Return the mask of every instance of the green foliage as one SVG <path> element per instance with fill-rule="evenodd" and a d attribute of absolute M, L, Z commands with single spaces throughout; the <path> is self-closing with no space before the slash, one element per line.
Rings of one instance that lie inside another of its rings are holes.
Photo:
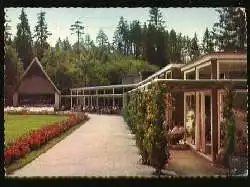
<path fill-rule="evenodd" d="M 163 168 L 167 160 L 168 159 L 165 151 L 167 144 L 164 134 L 163 123 L 165 119 L 165 113 L 164 96 L 166 89 L 162 88 L 159 84 L 154 85 L 148 90 L 144 92 L 142 91 L 137 91 L 133 93 L 129 96 L 129 100 L 127 109 L 126 120 L 131 128 L 132 132 L 136 134 L 136 143 L 139 149 L 139 152 L 142 157 L 142 162 L 150 164 L 155 168 L 158 175 Z"/>
<path fill-rule="evenodd" d="M 53 34 L 48 31 L 47 24 L 45 18 L 46 12 L 40 11 L 42 12 L 38 13 L 37 21 L 37 25 L 35 27 L 34 33 L 35 31 L 34 37 L 36 38 L 35 45 L 36 56 L 40 59 L 43 57 L 45 51 L 49 48 L 49 44 L 47 42 L 48 37 Z"/>
<path fill-rule="evenodd" d="M 108 37 L 107 36 L 102 29 L 100 29 L 97 35 L 96 40 L 97 43 L 99 47 L 106 47 L 108 44 Z"/>
<path fill-rule="evenodd" d="M 221 135 L 223 143 L 222 146 L 224 148 L 225 154 L 225 159 L 224 161 L 227 166 L 229 163 L 229 156 L 234 154 L 235 150 L 235 137 L 236 131 L 235 116 L 233 110 L 233 105 L 234 93 L 233 93 L 231 88 L 226 88 L 226 92 L 223 109 L 223 117 L 224 119 L 222 123 L 221 124 Z"/>
<path fill-rule="evenodd" d="M 196 33 L 195 32 L 194 38 L 191 40 L 190 53 L 191 60 L 193 60 L 197 59 L 200 55 L 200 51 L 198 43 L 198 41 Z"/>
<path fill-rule="evenodd" d="M 214 44 L 212 34 L 208 29 L 209 28 L 206 28 L 203 38 L 202 49 L 204 54 L 214 52 Z"/>
<path fill-rule="evenodd" d="M 232 109 L 233 109 L 233 102 L 234 94 L 230 88 L 227 88 L 226 91 L 225 101 L 224 102 L 223 117 L 225 120 L 226 127 L 225 128 L 226 131 L 225 142 L 226 153 L 229 154 L 233 154 L 235 145 L 235 129 L 236 131 L 235 122 L 235 117 L 234 113 Z"/>
<path fill-rule="evenodd" d="M 27 17 L 26 12 L 25 14 L 23 7 L 19 19 L 20 19 L 20 23 L 17 24 L 17 33 L 15 38 L 16 50 L 18 54 L 19 58 L 21 58 L 21 59 L 23 63 L 23 68 L 26 69 L 33 58 L 32 45 L 32 38 L 30 28 Z"/>
<path fill-rule="evenodd" d="M 84 33 L 84 26 L 82 26 L 82 22 L 78 20 L 76 21 L 75 22 L 75 23 L 70 26 L 70 30 L 73 32 L 70 34 L 76 34 L 77 36 L 77 52 L 80 52 L 80 43 L 81 35 L 85 34 Z"/>
<path fill-rule="evenodd" d="M 5 44 L 9 44 L 9 42 L 11 39 L 11 34 L 12 36 L 11 31 L 11 26 L 8 24 L 12 21 L 9 20 L 7 14 L 6 16 L 7 10 L 4 11 L 6 11 L 5 16 L 5 23 L 4 28 L 5 26 L 4 31 L 4 40 Z"/>
<path fill-rule="evenodd" d="M 245 50 L 246 52 L 247 44 L 247 40 L 246 36 L 247 32 L 246 25 L 246 16 L 245 11 L 240 8 L 231 7 L 229 8 L 221 8 L 216 10 L 219 14 L 219 22 L 215 23 L 213 29 L 213 37 L 214 37 L 216 41 L 216 45 L 219 50 L 226 51 L 233 51 L 238 50 L 240 51 Z"/>

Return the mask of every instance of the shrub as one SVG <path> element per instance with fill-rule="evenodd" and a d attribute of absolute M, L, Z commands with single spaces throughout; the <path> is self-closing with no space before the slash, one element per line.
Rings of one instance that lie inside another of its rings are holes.
<path fill-rule="evenodd" d="M 164 133 L 163 124 L 165 117 L 165 108 L 164 95 L 166 90 L 161 88 L 159 85 L 154 85 L 146 92 L 137 91 L 133 93 L 129 96 L 128 108 L 127 114 L 128 116 L 126 121 L 130 122 L 131 130 L 136 136 L 136 143 L 139 149 L 139 152 L 142 157 L 142 162 L 150 164 L 156 169 L 156 174 L 160 175 L 162 169 L 165 165 L 168 159 L 168 155 L 167 144 Z"/>

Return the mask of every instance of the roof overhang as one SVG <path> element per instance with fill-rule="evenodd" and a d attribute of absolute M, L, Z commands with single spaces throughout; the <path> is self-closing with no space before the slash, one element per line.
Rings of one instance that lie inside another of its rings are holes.
<path fill-rule="evenodd" d="M 127 93 L 129 93 L 133 92 L 139 89 L 145 89 L 149 86 L 155 84 L 153 83 L 158 83 L 162 85 L 162 86 L 166 86 L 174 89 L 174 90 L 193 89 L 209 89 L 213 88 L 222 89 L 227 87 L 231 87 L 235 89 L 247 89 L 247 79 L 224 79 L 218 80 L 214 79 L 208 80 L 210 79 L 198 80 L 192 80 L 174 79 L 155 79 L 149 83 L 137 88 L 132 90 Z"/>
<path fill-rule="evenodd" d="M 170 71 L 174 68 L 180 68 L 186 64 L 168 64 L 168 65 L 158 71 L 142 81 L 137 84 L 140 86 L 156 78 L 163 73 L 168 72 L 166 71 Z"/>
<path fill-rule="evenodd" d="M 125 84 L 123 85 L 117 85 L 101 86 L 87 87 L 73 88 L 69 90 L 72 91 L 80 91 L 91 90 L 95 90 L 110 89 L 125 88 L 131 88 L 139 86 L 136 84 Z"/>
<path fill-rule="evenodd" d="M 230 63 L 234 63 L 238 61 L 247 63 L 247 55 L 244 53 L 232 53 L 216 52 L 218 53 L 213 53 L 205 55 L 201 57 L 195 61 L 191 63 L 185 65 L 181 67 L 181 71 L 188 71 L 190 69 L 201 66 L 204 64 L 211 62 L 213 60 L 217 60 L 217 62 L 224 62 L 228 61 Z"/>

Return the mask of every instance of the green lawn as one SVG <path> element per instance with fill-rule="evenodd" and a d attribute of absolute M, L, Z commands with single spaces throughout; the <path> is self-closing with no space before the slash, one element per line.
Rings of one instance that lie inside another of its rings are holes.
<path fill-rule="evenodd" d="M 23 135 L 28 133 L 29 131 L 38 129 L 49 124 L 66 119 L 67 119 L 67 116 L 46 115 L 8 115 L 6 114 L 4 115 L 5 119 L 5 143 L 7 144 L 11 142 L 17 138 Z"/>

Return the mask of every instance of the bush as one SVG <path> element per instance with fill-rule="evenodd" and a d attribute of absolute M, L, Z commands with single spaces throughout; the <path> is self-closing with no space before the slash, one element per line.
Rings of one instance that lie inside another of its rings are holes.
<path fill-rule="evenodd" d="M 165 119 L 165 108 L 164 95 L 166 90 L 161 88 L 159 85 L 154 85 L 146 92 L 137 91 L 133 93 L 129 96 L 129 100 L 127 110 L 123 114 L 125 119 L 129 124 L 133 133 L 135 133 L 136 139 L 136 143 L 139 149 L 139 152 L 142 157 L 142 162 L 150 164 L 156 169 L 156 172 L 159 176 L 161 172 L 167 161 L 169 156 L 168 152 L 166 139 L 164 134 L 163 123 Z"/>

